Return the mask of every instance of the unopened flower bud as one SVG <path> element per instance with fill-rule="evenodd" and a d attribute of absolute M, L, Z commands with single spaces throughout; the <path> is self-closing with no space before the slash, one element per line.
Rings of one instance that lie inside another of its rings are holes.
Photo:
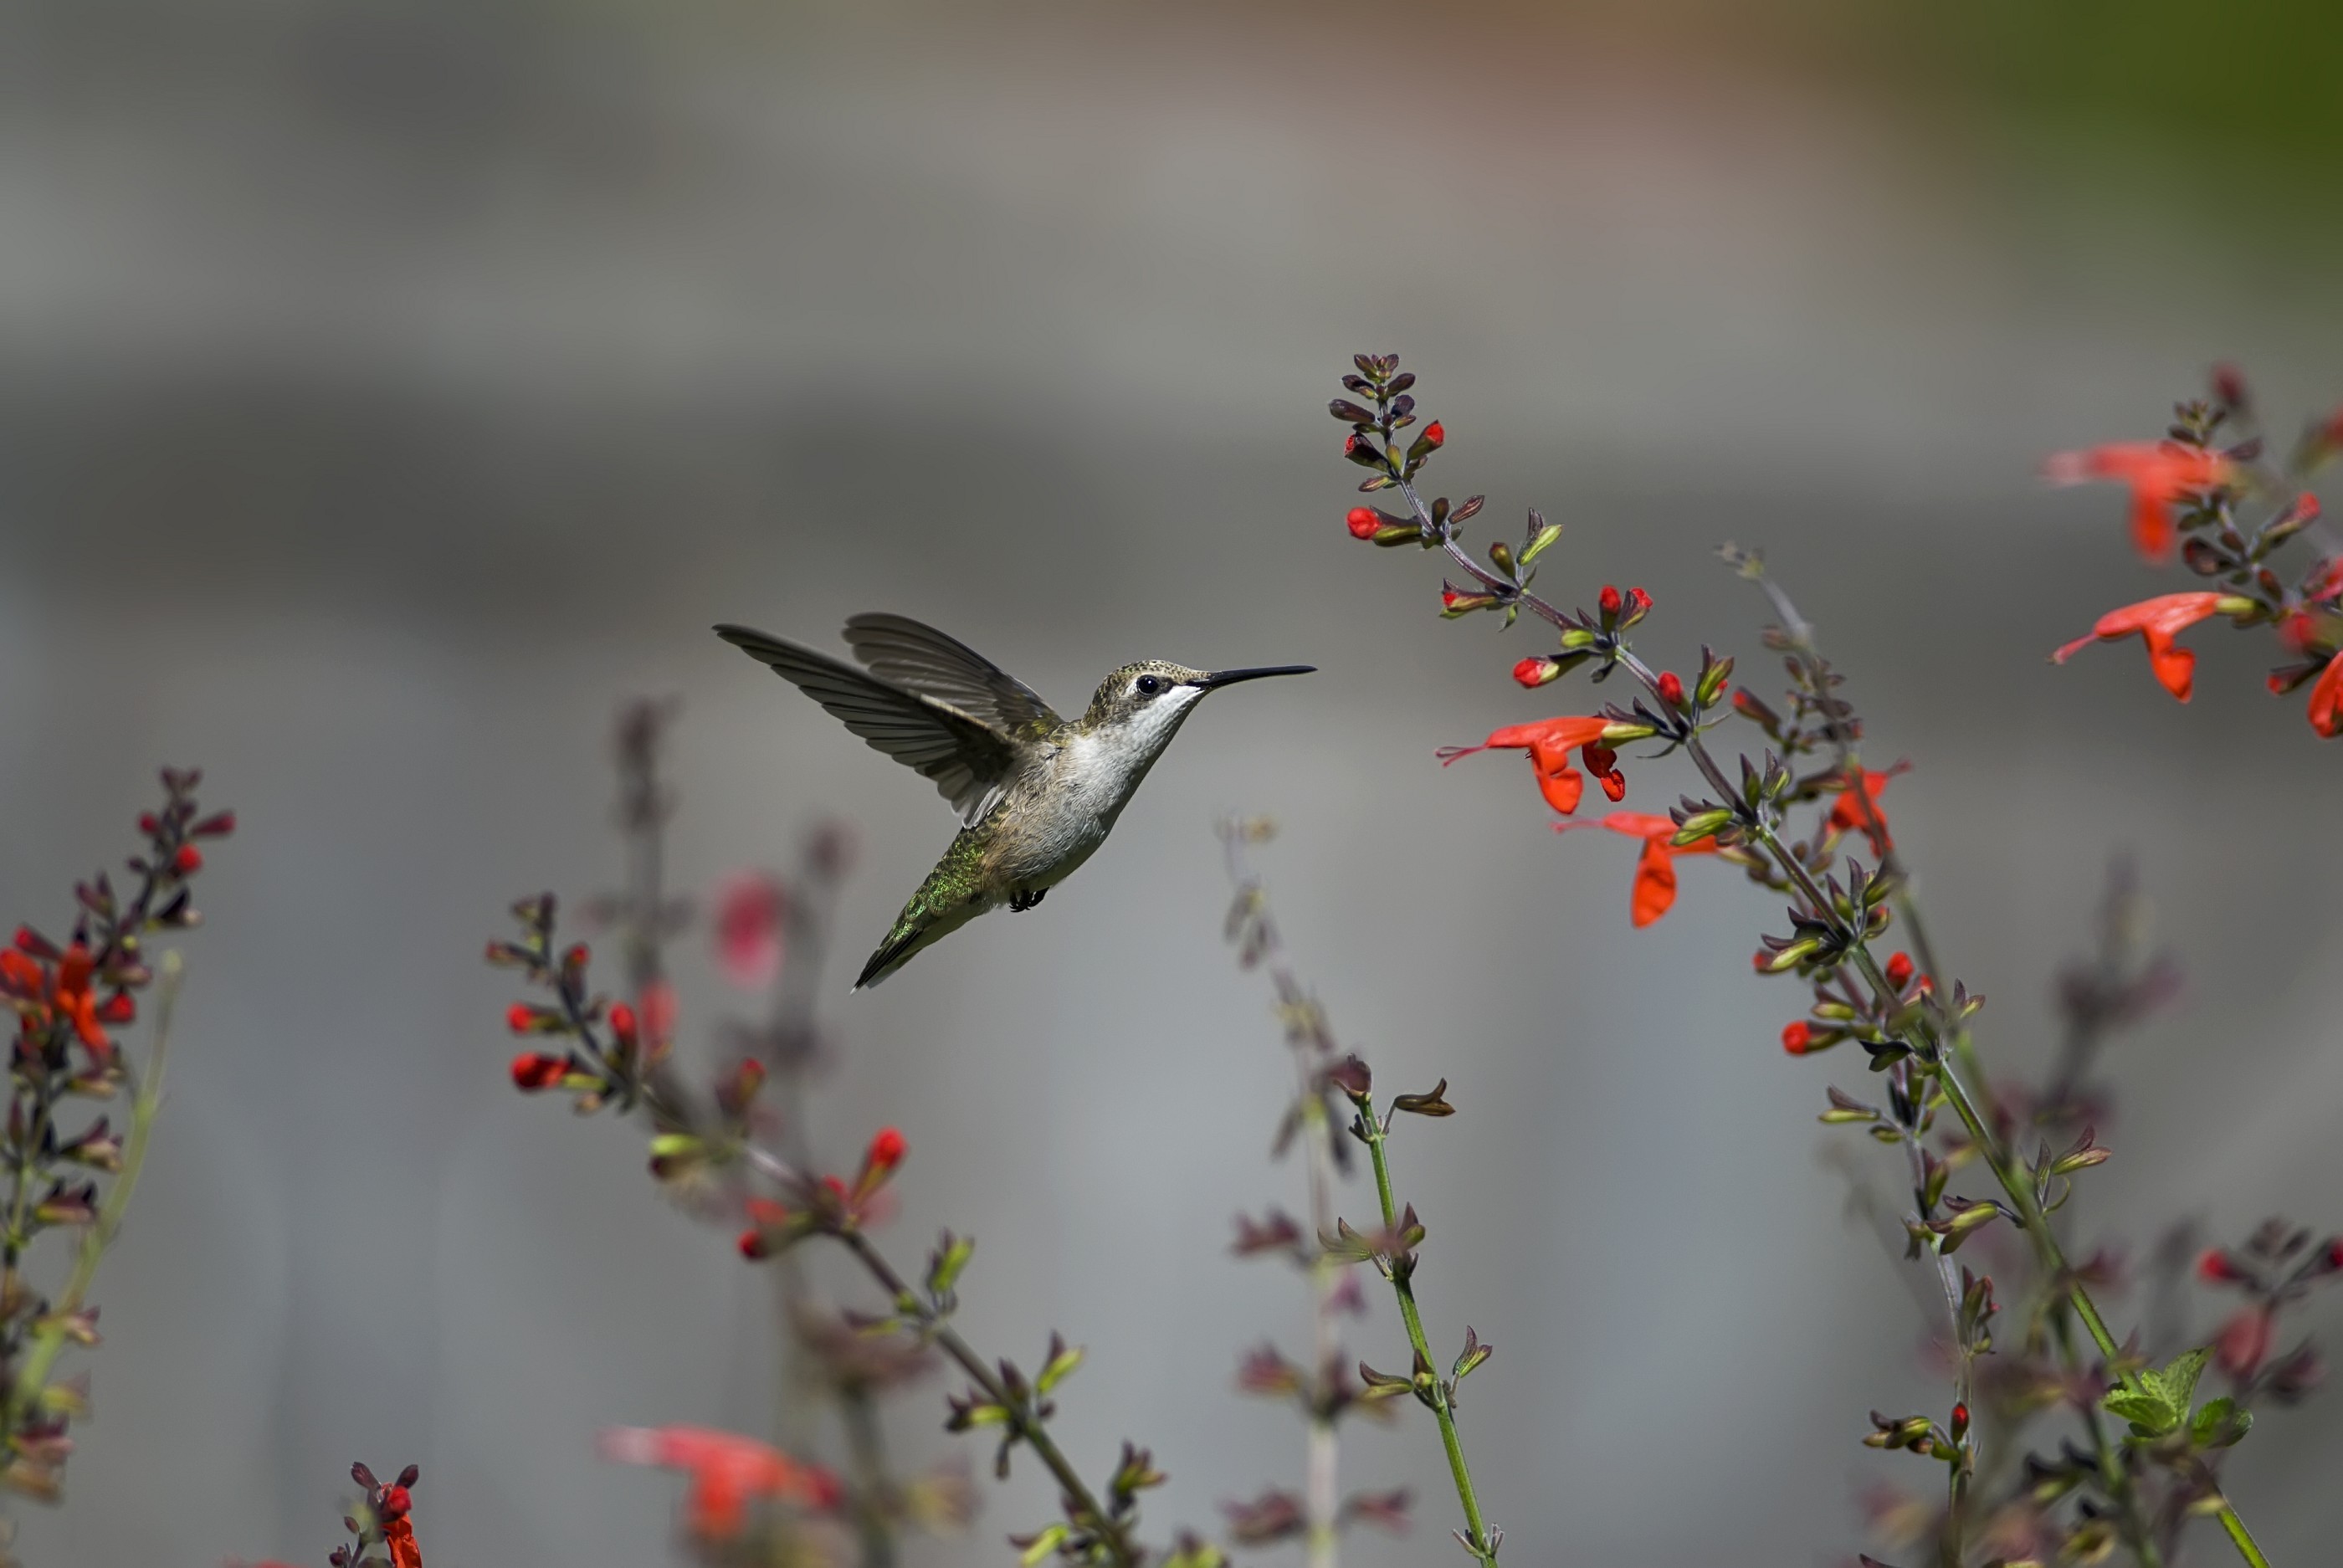
<path fill-rule="evenodd" d="M 1540 656 L 1523 658 L 1513 668 L 1513 678 L 1524 688 L 1534 689 L 1549 683 L 1559 677 L 1563 672 L 1559 662 L 1548 657 Z"/>
<path fill-rule="evenodd" d="M 510 1070 L 513 1081 L 518 1089 L 530 1093 L 558 1085 L 568 1073 L 569 1064 L 566 1057 L 542 1053 L 523 1053 L 513 1060 Z"/>
<path fill-rule="evenodd" d="M 1684 690 L 1681 678 L 1673 671 L 1663 671 L 1656 680 L 1656 692 L 1661 701 L 1672 708 L 1680 708 L 1684 703 Z"/>
<path fill-rule="evenodd" d="M 1651 596 L 1639 586 L 1627 589 L 1625 623 L 1631 625 L 1644 618 L 1649 612 L 1653 603 Z"/>
<path fill-rule="evenodd" d="M 1351 508 L 1346 517 L 1346 525 L 1352 537 L 1362 540 L 1373 538 L 1382 526 L 1382 519 L 1373 509 L 1363 507 Z"/>
<path fill-rule="evenodd" d="M 201 869 L 205 860 L 201 852 L 194 844 L 182 844 L 174 854 L 172 860 L 172 869 L 181 876 L 190 875 Z"/>
<path fill-rule="evenodd" d="M 1811 1048 L 1814 1030 L 1805 1020 L 1797 1020 L 1785 1026 L 1781 1037 L 1783 1047 L 1786 1052 L 1795 1056 L 1806 1054 Z"/>
<path fill-rule="evenodd" d="M 1443 424 L 1435 420 L 1423 430 L 1422 438 L 1433 447 L 1438 447 L 1444 443 L 1445 435 Z"/>
<path fill-rule="evenodd" d="M 1616 617 L 1622 607 L 1622 598 L 1619 590 L 1615 586 L 1606 585 L 1601 589 L 1598 598 L 1598 608 L 1605 618 Z"/>
<path fill-rule="evenodd" d="M 1914 961 L 1907 953 L 1900 950 L 1892 955 L 1885 968 L 1885 976 L 1891 985 L 1900 990 L 1909 982 L 1916 970 Z"/>
<path fill-rule="evenodd" d="M 2245 1279 L 2245 1273 L 2225 1250 L 2218 1248 L 2208 1248 L 2200 1254 L 2197 1263 L 2197 1271 L 2200 1279 L 2209 1283 L 2234 1283 Z"/>

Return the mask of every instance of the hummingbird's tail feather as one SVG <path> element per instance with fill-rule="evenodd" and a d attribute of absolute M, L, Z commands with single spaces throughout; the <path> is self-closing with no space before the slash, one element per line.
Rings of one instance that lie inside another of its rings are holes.
<path fill-rule="evenodd" d="M 977 877 L 981 848 L 975 835 L 965 829 L 903 908 L 883 942 L 871 956 L 856 982 L 855 990 L 875 987 L 920 951 L 994 906 L 997 901 L 981 892 Z"/>

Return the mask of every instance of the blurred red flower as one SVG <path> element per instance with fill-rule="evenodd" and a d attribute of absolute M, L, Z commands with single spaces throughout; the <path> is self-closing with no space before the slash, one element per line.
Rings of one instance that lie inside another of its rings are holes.
<path fill-rule="evenodd" d="M 2331 739 L 2343 732 L 2343 652 L 2338 652 L 2329 661 L 2312 687 L 2308 711 L 2308 722 L 2321 738 Z"/>
<path fill-rule="evenodd" d="M 1902 767 L 1885 770 L 1862 770 L 1860 779 L 1843 779 L 1836 799 L 1826 823 L 1834 832 L 1861 832 L 1869 841 L 1875 855 L 1884 859 L 1893 849 L 1886 819 L 1876 798 Z"/>
<path fill-rule="evenodd" d="M 2149 563 L 2161 564 L 2171 558 L 2177 533 L 2168 509 L 2172 502 L 2187 495 L 2229 484 L 2236 475 L 2233 466 L 2219 454 L 2171 442 L 2116 443 L 2053 455 L 2045 465 L 2045 476 L 2054 483 L 2069 485 L 2107 478 L 2129 485 L 2132 500 L 2130 525 L 2134 549 Z"/>
<path fill-rule="evenodd" d="M 687 1526 L 695 1536 L 717 1540 L 734 1540 L 746 1529 L 748 1503 L 756 1498 L 773 1498 L 820 1510 L 835 1507 L 842 1494 L 837 1479 L 824 1469 L 799 1462 L 774 1448 L 747 1437 L 709 1429 L 678 1425 L 655 1428 L 612 1428 L 603 1432 L 600 1446 L 603 1457 L 611 1462 L 682 1470 L 691 1477 L 687 1503 Z"/>
<path fill-rule="evenodd" d="M 715 935 L 719 970 L 730 983 L 744 990 L 758 990 L 770 985 L 779 973 L 784 955 L 785 890 L 776 879 L 761 872 L 745 871 L 729 876 L 719 885 L 716 899 Z"/>

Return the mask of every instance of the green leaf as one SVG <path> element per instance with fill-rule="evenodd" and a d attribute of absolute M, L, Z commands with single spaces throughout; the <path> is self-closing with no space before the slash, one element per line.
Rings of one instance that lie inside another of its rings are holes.
<path fill-rule="evenodd" d="M 2212 1353 L 2212 1347 L 2207 1346 L 2187 1352 L 2177 1357 L 2157 1373 L 2152 1374 L 2159 1384 L 2172 1411 L 2175 1424 L 2191 1406 L 2194 1389 Z"/>
<path fill-rule="evenodd" d="M 2157 1436 L 2168 1432 L 2177 1424 L 2178 1413 L 2164 1399 L 2160 1391 L 2117 1391 L 2108 1392 L 2102 1402 L 2105 1408 L 2117 1416 L 2127 1421 L 2142 1435 Z"/>
<path fill-rule="evenodd" d="M 1534 532 L 1520 552 L 1517 558 L 1521 566 L 1525 568 L 1559 538 L 1563 530 L 1560 525 L 1545 523 L 1541 517 L 1533 512 Z"/>
<path fill-rule="evenodd" d="M 1032 1568 L 1057 1551 L 1070 1537 L 1068 1527 L 1061 1523 L 1052 1523 L 1032 1537 L 1021 1554 L 1021 1562 L 1028 1568 Z"/>
<path fill-rule="evenodd" d="M 2211 1401 L 2198 1410 L 2190 1423 L 2190 1435 L 2193 1445 L 2200 1449 L 2227 1447 L 2238 1442 L 2251 1429 L 2252 1412 L 2238 1407 L 2233 1399 L 2224 1396 Z"/>

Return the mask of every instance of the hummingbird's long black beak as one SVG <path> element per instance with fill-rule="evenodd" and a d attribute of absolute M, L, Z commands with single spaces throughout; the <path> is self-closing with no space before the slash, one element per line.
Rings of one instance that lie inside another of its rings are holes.
<path fill-rule="evenodd" d="M 1210 672 L 1189 683 L 1207 690 L 1256 678 L 1296 675 L 1315 672 L 1316 667 L 1305 666 L 1279 666 L 1249 668 Z"/>

